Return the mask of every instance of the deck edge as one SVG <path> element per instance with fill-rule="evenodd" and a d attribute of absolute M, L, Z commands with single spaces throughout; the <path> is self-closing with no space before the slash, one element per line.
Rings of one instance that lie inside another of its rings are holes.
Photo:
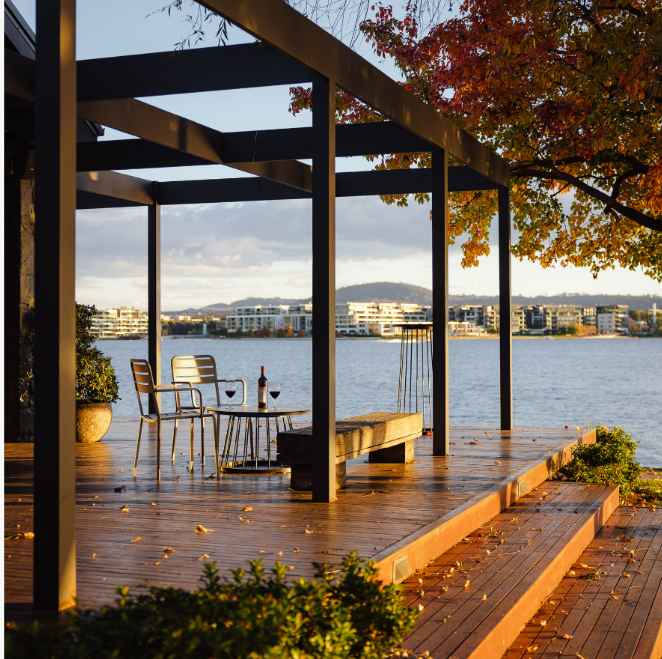
<path fill-rule="evenodd" d="M 372 557 L 381 580 L 388 583 L 402 581 L 459 542 L 477 528 L 491 519 L 546 480 L 571 459 L 573 447 L 583 443 L 595 443 L 597 430 L 593 429 L 581 431 L 574 440 L 550 452 L 539 462 L 525 467 L 514 475 L 503 480 L 497 488 L 474 496 L 458 508 L 426 525 L 378 553 Z"/>
<path fill-rule="evenodd" d="M 480 640 L 472 651 L 464 656 L 474 659 L 491 659 L 502 656 L 515 641 L 528 622 L 536 615 L 546 598 L 553 592 L 565 575 L 578 560 L 602 527 L 618 507 L 620 502 L 618 486 L 608 486 L 601 504 L 585 521 L 569 540 L 562 551 L 549 562 L 528 589 L 510 609 Z"/>

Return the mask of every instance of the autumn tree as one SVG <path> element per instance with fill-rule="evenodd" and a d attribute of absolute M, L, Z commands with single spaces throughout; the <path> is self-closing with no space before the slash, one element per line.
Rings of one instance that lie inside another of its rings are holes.
<path fill-rule="evenodd" d="M 414 95 L 458 122 L 479 139 L 492 145 L 509 163 L 512 174 L 512 200 L 517 239 L 513 249 L 516 256 L 536 260 L 546 267 L 555 264 L 589 267 L 595 274 L 616 264 L 629 269 L 640 267 L 650 276 L 662 281 L 662 155 L 660 141 L 662 125 L 662 3 L 658 0 L 465 0 L 456 14 L 422 31 L 415 13 L 416 2 L 409 2 L 403 17 L 397 17 L 390 5 L 377 5 L 374 16 L 362 23 L 360 28 L 378 56 L 392 60 L 402 74 L 402 84 Z M 493 192 L 451 194 L 452 238 L 462 240 L 464 266 L 475 265 L 479 257 L 489 252 L 489 225 L 497 204 Z M 378 115 L 353 98 L 339 96 L 339 121 L 356 122 L 378 120 Z M 398 154 L 378 157 L 376 167 L 393 169 L 429 166 L 427 154 Z M 297 113 L 310 104 L 309 90 L 293 89 L 292 110 Z M 407 203 L 407 199 L 388 197 L 389 202 Z"/>
<path fill-rule="evenodd" d="M 466 0 L 457 8 L 451 0 L 402 0 L 404 14 L 398 17 L 389 4 L 363 0 L 283 0 L 351 44 L 359 30 L 378 56 L 395 63 L 405 88 L 457 122 L 508 160 L 512 175 L 512 201 L 516 238 L 513 254 L 550 266 L 560 264 L 591 268 L 594 274 L 618 264 L 627 269 L 641 268 L 650 276 L 662 282 L 662 2 L 655 0 Z M 462 243 L 464 266 L 476 265 L 480 257 L 489 253 L 489 232 L 497 201 L 493 192 L 451 194 L 451 239 Z M 212 34 L 220 44 L 226 41 L 228 22 L 191 0 L 171 0 L 162 11 L 180 10 L 191 25 L 191 35 L 176 45 L 184 48 Z M 341 92 L 338 98 L 338 121 L 350 123 L 384 119 L 360 102 Z M 428 154 L 387 154 L 373 160 L 378 170 L 429 166 Z M 293 88 L 291 110 L 296 113 L 310 107 L 310 89 Z M 408 197 L 385 196 L 386 203 L 408 204 Z M 415 195 L 416 202 L 426 201 L 426 195 Z"/>

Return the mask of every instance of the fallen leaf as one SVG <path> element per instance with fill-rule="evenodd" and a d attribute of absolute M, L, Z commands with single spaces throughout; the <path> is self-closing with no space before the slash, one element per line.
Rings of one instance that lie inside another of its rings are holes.
<path fill-rule="evenodd" d="M 168 558 L 177 551 L 176 550 L 175 548 L 170 546 L 166 546 L 163 550 L 163 556 L 164 558 Z"/>
<path fill-rule="evenodd" d="M 198 534 L 206 534 L 214 530 L 204 526 L 203 524 L 199 523 L 195 525 L 195 532 Z"/>
<path fill-rule="evenodd" d="M 133 537 L 132 538 L 130 542 L 133 544 L 135 544 L 141 542 L 143 538 L 141 538 L 143 537 L 138 535 Z"/>
<path fill-rule="evenodd" d="M 96 552 L 92 552 L 91 556 L 92 560 L 95 560 L 97 556 L 97 553 Z"/>
<path fill-rule="evenodd" d="M 299 553 L 301 551 L 299 547 L 294 547 L 293 549 L 293 553 Z"/>
<path fill-rule="evenodd" d="M 469 589 L 470 583 L 470 581 L 471 580 L 467 579 L 464 584 L 464 589 L 465 591 Z"/>
<path fill-rule="evenodd" d="M 482 601 L 486 601 L 487 599 L 487 595 L 485 592 L 482 597 Z"/>
<path fill-rule="evenodd" d="M 248 506 L 244 506 L 242 509 L 243 512 L 251 512 L 253 511 L 253 507 L 250 505 L 246 505 Z"/>
<path fill-rule="evenodd" d="M 120 509 L 121 512 L 124 513 L 128 513 L 129 511 L 129 509 L 127 505 L 123 505 Z"/>
<path fill-rule="evenodd" d="M 547 620 L 541 620 L 540 619 L 539 624 L 541 627 L 545 627 L 547 624 Z"/>
<path fill-rule="evenodd" d="M 210 557 L 209 556 L 207 553 L 203 553 L 198 559 L 198 560 L 203 561 L 209 560 Z"/>
<path fill-rule="evenodd" d="M 304 530 L 305 534 L 314 534 L 315 532 L 314 530 L 308 527 L 307 526 Z"/>
<path fill-rule="evenodd" d="M 577 576 L 575 570 L 571 570 L 568 572 L 568 576 L 573 577 Z"/>
<path fill-rule="evenodd" d="M 418 611 L 421 612 L 424 610 L 424 606 L 423 604 L 419 602 L 418 605 Z"/>
<path fill-rule="evenodd" d="M 562 633 L 564 634 L 559 634 L 559 636 L 558 637 L 565 640 L 570 640 L 574 638 L 573 635 L 566 633 Z"/>
<path fill-rule="evenodd" d="M 535 645 L 531 645 L 526 648 L 526 651 L 529 653 L 535 653 L 538 649 L 539 646 Z"/>

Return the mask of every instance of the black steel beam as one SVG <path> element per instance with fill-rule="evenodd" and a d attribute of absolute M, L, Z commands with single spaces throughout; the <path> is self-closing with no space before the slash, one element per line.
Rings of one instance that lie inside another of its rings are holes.
<path fill-rule="evenodd" d="M 312 482 L 313 500 L 323 502 L 335 501 L 336 495 L 336 392 L 335 330 L 335 108 L 336 86 L 333 80 L 318 77 L 313 83 L 313 189 L 312 212 L 313 296 L 312 360 L 313 372 L 312 394 L 313 408 L 313 459 Z"/>
<path fill-rule="evenodd" d="M 499 299 L 500 321 L 499 327 L 500 363 L 500 418 L 501 430 L 512 430 L 512 316 L 511 293 L 511 257 L 510 253 L 511 239 L 510 197 L 508 187 L 501 187 L 498 192 L 499 260 Z"/>
<path fill-rule="evenodd" d="M 78 106 L 80 116 L 87 119 L 145 139 L 160 145 L 206 161 L 210 164 L 225 164 L 241 171 L 266 178 L 298 189 L 311 190 L 311 174 L 309 166 L 294 160 L 271 162 L 228 162 L 223 153 L 224 134 L 208 127 L 134 99 L 116 99 L 118 100 L 81 102 Z"/>
<path fill-rule="evenodd" d="M 311 194 L 262 179 L 243 177 L 241 178 L 195 180 L 164 182 L 156 184 L 154 194 L 161 205 L 207 203 L 218 203 L 244 201 L 258 201 L 311 198 Z M 435 184 L 432 170 L 426 169 L 355 172 L 336 173 L 336 197 L 396 194 L 431 193 Z M 475 173 L 465 167 L 449 168 L 449 191 L 472 190 L 477 188 L 472 184 L 467 188 L 467 178 L 475 177 Z"/>
<path fill-rule="evenodd" d="M 203 158 L 199 157 L 144 140 L 124 139 L 78 144 L 79 171 L 96 170 L 116 170 L 213 164 Z M 228 133 L 223 133 L 223 156 L 225 164 L 312 158 L 312 128 L 292 128 Z M 396 153 L 423 151 L 427 148 L 425 142 L 415 137 L 391 122 L 336 126 L 336 155 L 340 157 L 377 154 L 385 152 Z M 467 166 L 450 167 L 451 192 L 456 181 L 462 190 L 494 189 L 498 186 Z M 461 183 L 456 177 L 461 173 L 462 179 Z"/>
<path fill-rule="evenodd" d="M 34 511 L 33 604 L 35 610 L 51 613 L 73 606 L 76 592 L 75 504 L 75 330 L 76 326 L 75 283 L 76 97 L 75 30 L 76 0 L 50 0 L 37 3 L 36 110 L 36 158 L 39 163 L 36 174 L 35 277 L 36 335 L 34 347 L 35 375 Z"/>
<path fill-rule="evenodd" d="M 210 164 L 204 159 L 144 140 L 123 139 L 78 144 L 78 171 L 97 170 L 151 168 Z M 312 128 L 304 127 L 223 133 L 223 156 L 226 162 L 238 162 L 307 159 L 312 158 Z M 336 157 L 342 157 L 394 153 L 429 151 L 429 145 L 392 122 L 377 123 L 336 126 Z M 475 177 L 494 187 L 493 183 L 471 170 Z"/>
<path fill-rule="evenodd" d="M 159 203 L 153 203 L 148 208 L 148 241 L 147 245 L 148 253 L 148 358 L 156 384 L 160 384 L 162 376 L 161 367 L 161 209 Z M 156 413 L 155 402 L 151 396 L 149 402 L 150 413 Z"/>
<path fill-rule="evenodd" d="M 448 305 L 448 155 L 443 149 L 433 149 L 432 154 L 432 168 L 434 179 L 431 208 L 432 224 L 432 302 L 433 324 L 432 345 L 433 363 L 433 398 L 432 402 L 433 422 L 433 455 L 449 455 L 450 440 L 448 374 L 449 367 L 448 358 L 448 332 L 447 327 Z"/>
<path fill-rule="evenodd" d="M 450 120 L 406 91 L 403 87 L 320 27 L 280 0 L 199 0 L 201 4 L 223 16 L 264 42 L 268 43 L 327 78 L 336 81 L 338 85 L 387 117 L 431 144 L 444 148 L 455 158 L 497 183 L 506 185 L 510 174 L 506 162 L 496 154 Z"/>
<path fill-rule="evenodd" d="M 312 81 L 313 72 L 296 60 L 265 44 L 257 43 L 244 44 L 163 52 L 78 61 L 79 91 L 79 100 L 94 100 L 141 97 L 279 85 L 290 85 Z"/>
<path fill-rule="evenodd" d="M 95 196 L 123 202 L 119 204 L 113 203 L 110 207 L 121 205 L 148 205 L 153 203 L 152 183 L 147 180 L 112 171 L 91 172 L 78 173 L 76 179 L 76 188 L 79 193 L 88 193 Z M 90 197 L 81 197 L 85 199 Z"/>
<path fill-rule="evenodd" d="M 310 198 L 310 194 L 263 179 L 251 177 L 242 178 L 176 181 L 157 183 L 155 189 L 156 198 L 162 205 L 181 204 L 216 203 L 247 201 L 257 201 Z"/>

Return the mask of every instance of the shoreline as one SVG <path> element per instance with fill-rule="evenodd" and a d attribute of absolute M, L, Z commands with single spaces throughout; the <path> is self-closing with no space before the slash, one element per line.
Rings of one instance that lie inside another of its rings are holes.
<path fill-rule="evenodd" d="M 606 340 L 625 339 L 629 340 L 650 339 L 662 339 L 662 336 L 598 335 L 577 336 L 573 335 L 523 335 L 513 334 L 512 340 Z M 164 335 L 161 339 L 202 339 L 225 340 L 257 339 L 268 340 L 272 339 L 285 340 L 311 339 L 311 336 L 265 336 L 242 336 L 188 335 Z M 400 336 L 351 336 L 337 335 L 336 340 L 371 340 L 400 341 Z M 483 335 L 452 335 L 447 338 L 450 340 L 496 340 L 500 339 L 500 334 L 485 334 Z M 147 337 L 107 337 L 96 341 L 144 341 Z"/>

